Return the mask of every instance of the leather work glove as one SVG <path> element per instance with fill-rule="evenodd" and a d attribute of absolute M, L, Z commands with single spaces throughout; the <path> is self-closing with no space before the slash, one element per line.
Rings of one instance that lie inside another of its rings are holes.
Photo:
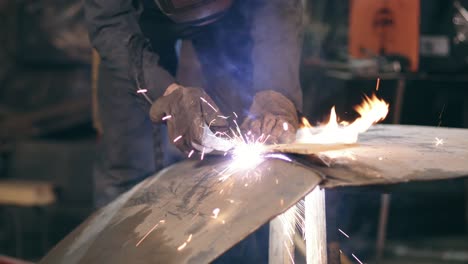
<path fill-rule="evenodd" d="M 203 89 L 185 87 L 177 85 L 171 85 L 167 90 L 165 94 L 156 100 L 152 105 L 150 112 L 150 118 L 155 123 L 162 123 L 166 122 L 168 129 L 169 138 L 175 144 L 177 148 L 183 152 L 188 152 L 194 149 L 193 143 L 203 146 L 202 138 L 205 124 L 218 127 L 227 127 L 227 121 L 217 116 L 222 115 L 214 102 Z"/>
<path fill-rule="evenodd" d="M 270 90 L 266 90 L 257 93 L 255 96 L 249 112 L 248 116 L 241 126 L 241 129 L 246 132 L 250 131 L 256 139 L 263 135 L 264 140 L 267 137 L 266 143 L 274 144 L 289 143 L 294 142 L 296 134 L 299 124 L 297 111 L 293 102 L 280 93 Z"/>

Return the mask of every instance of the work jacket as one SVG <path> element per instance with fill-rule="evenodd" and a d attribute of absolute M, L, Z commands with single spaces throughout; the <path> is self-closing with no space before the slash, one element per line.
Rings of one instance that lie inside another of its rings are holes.
<path fill-rule="evenodd" d="M 179 38 L 191 38 L 205 78 L 205 89 L 220 107 L 223 111 L 242 111 L 241 115 L 245 112 L 256 92 L 263 90 L 276 90 L 293 101 L 299 110 L 302 106 L 302 96 L 299 81 L 299 65 L 302 35 L 302 4 L 300 0 L 236 0 L 224 16 L 214 23 L 205 26 L 197 27 L 176 24 L 163 14 L 152 0 L 85 0 L 85 14 L 91 42 L 101 56 L 103 64 L 118 78 L 135 80 L 135 86 L 127 88 L 135 90 L 137 84 L 147 90 L 152 99 L 159 97 L 170 84 L 176 82 L 174 78 L 177 58 L 175 43 Z M 134 44 L 142 39 L 147 40 L 147 45 Z"/>

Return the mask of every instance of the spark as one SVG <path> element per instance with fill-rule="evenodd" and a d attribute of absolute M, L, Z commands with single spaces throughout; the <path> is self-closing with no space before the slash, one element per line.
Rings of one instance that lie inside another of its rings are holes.
<path fill-rule="evenodd" d="M 222 194 L 224 191 L 224 189 L 221 189 L 219 193 L 220 194 Z"/>
<path fill-rule="evenodd" d="M 167 115 L 163 117 L 162 120 L 164 121 L 169 119 L 172 118 L 172 115 Z"/>
<path fill-rule="evenodd" d="M 296 225 L 301 231 L 303 239 L 305 240 L 305 200 L 301 200 L 295 205 L 296 209 L 296 213 L 295 217 L 296 221 Z"/>
<path fill-rule="evenodd" d="M 189 158 L 194 154 L 194 150 L 193 149 L 189 152 L 188 157 Z"/>
<path fill-rule="evenodd" d="M 224 181 L 237 172 L 243 170 L 249 170 L 255 168 L 265 160 L 270 158 L 281 159 L 290 162 L 293 160 L 281 154 L 268 154 L 265 144 L 269 137 L 264 134 L 257 138 L 256 138 L 250 130 L 245 134 L 243 134 L 235 118 L 232 122 L 236 125 L 230 129 L 230 133 L 222 132 L 217 132 L 214 136 L 221 136 L 230 142 L 233 147 L 231 150 L 224 152 L 224 155 L 230 154 L 231 161 L 219 174 L 222 176 L 218 180 Z M 203 160 L 205 148 L 203 150 L 201 159 Z M 248 183 L 243 186 L 247 187 Z"/>
<path fill-rule="evenodd" d="M 303 238 L 305 239 L 305 224 L 304 213 L 305 211 L 304 200 L 301 200 L 295 205 L 289 209 L 284 213 L 280 215 L 280 219 L 283 224 L 283 228 L 290 239 L 291 243 L 293 243 L 291 235 L 292 236 L 298 229 L 301 233 Z M 281 199 L 281 206 L 285 205 L 284 204 L 284 200 Z"/>
<path fill-rule="evenodd" d="M 380 86 L 380 78 L 377 78 L 376 89 L 376 91 L 378 91 Z"/>
<path fill-rule="evenodd" d="M 191 242 L 192 238 L 192 234 L 190 234 L 187 239 L 183 244 L 178 247 L 178 251 L 180 251 L 184 249 L 188 244 L 189 243 Z"/>
<path fill-rule="evenodd" d="M 135 78 L 136 82 L 137 94 L 142 94 L 146 101 L 151 105 L 153 104 L 153 99 L 152 101 L 146 93 L 147 91 L 146 89 L 142 89 L 139 82 L 138 78 Z"/>
<path fill-rule="evenodd" d="M 295 262 L 293 257 L 286 242 L 287 241 L 284 241 L 284 245 L 286 249 L 286 251 L 287 251 L 290 258 L 291 262 L 292 263 L 294 264 Z"/>
<path fill-rule="evenodd" d="M 242 133 L 239 126 L 237 122 L 237 120 L 233 120 L 233 121 L 236 126 L 236 128 L 235 126 L 237 134 L 233 131 L 236 138 L 238 138 L 242 141 L 245 142 L 247 141 L 243 138 Z"/>
<path fill-rule="evenodd" d="M 148 235 L 156 229 L 159 225 L 160 224 L 164 224 L 165 222 L 165 220 L 161 220 L 153 226 L 137 243 L 136 246 L 137 248 L 143 241 L 144 240 L 145 240 Z"/>
<path fill-rule="evenodd" d="M 230 116 L 217 115 L 219 116 L 216 116 L 223 119 L 227 119 L 226 120 L 230 118 Z"/>
<path fill-rule="evenodd" d="M 229 200 L 229 201 L 232 205 L 234 202 L 234 200 L 230 199 Z"/>
<path fill-rule="evenodd" d="M 304 209 L 305 209 L 303 199 L 296 204 L 296 205 L 292 207 L 278 217 L 281 223 L 283 231 L 282 232 L 289 241 L 290 246 L 295 244 L 293 238 L 296 233 L 296 230 L 300 230 L 304 238 L 305 225 L 304 227 L 305 220 L 304 217 Z M 292 263 L 294 263 L 294 259 L 292 257 L 293 253 L 288 246 L 287 241 L 284 241 L 284 245 L 290 256 Z"/>
<path fill-rule="evenodd" d="M 216 112 L 218 112 L 218 110 L 204 98 L 202 97 L 200 97 L 201 100 L 209 106 Z"/>
<path fill-rule="evenodd" d="M 445 110 L 445 104 L 444 104 L 441 111 L 439 115 L 439 118 L 438 127 L 440 127 L 442 123 L 442 117 Z"/>
<path fill-rule="evenodd" d="M 210 121 L 208 125 L 208 127 L 211 127 L 214 122 L 215 124 L 216 120 L 217 119 L 214 119 Z"/>
<path fill-rule="evenodd" d="M 292 162 L 292 159 L 291 159 L 285 155 L 284 154 L 272 153 L 273 154 L 268 154 L 263 157 L 268 158 L 273 158 L 282 160 L 290 162 Z"/>
<path fill-rule="evenodd" d="M 279 219 L 282 225 L 283 233 L 288 239 L 291 243 L 291 244 L 295 244 L 292 237 L 295 233 L 295 226 L 296 220 L 295 216 L 297 208 L 294 206 L 279 216 Z"/>
<path fill-rule="evenodd" d="M 338 229 L 339 232 L 343 234 L 343 235 L 349 239 L 350 238 L 348 234 L 347 234 L 343 231 L 340 229 Z"/>
<path fill-rule="evenodd" d="M 276 184 L 279 184 L 279 180 L 277 178 L 276 180 Z"/>
<path fill-rule="evenodd" d="M 181 251 L 182 250 L 187 246 L 187 242 L 184 242 L 183 244 L 178 247 L 178 251 Z"/>
<path fill-rule="evenodd" d="M 356 260 L 357 261 L 361 264 L 363 264 L 363 262 L 358 258 L 353 254 L 355 253 L 352 253 L 352 255 Z"/>
<path fill-rule="evenodd" d="M 243 186 L 248 187 L 248 183 L 244 183 L 246 184 Z"/>
<path fill-rule="evenodd" d="M 381 161 L 384 159 L 381 157 L 379 157 L 378 160 Z"/>
<path fill-rule="evenodd" d="M 204 158 L 205 152 L 205 148 L 203 148 L 201 155 L 201 160 L 205 159 Z"/>
<path fill-rule="evenodd" d="M 181 139 L 182 137 L 182 135 L 181 135 L 177 137 L 173 140 L 174 143 Z"/>
<path fill-rule="evenodd" d="M 233 159 L 230 165 L 232 168 L 241 169 L 245 169 L 252 168 L 264 161 L 264 157 L 262 155 L 265 149 L 264 145 L 260 143 L 254 143 L 252 144 L 246 143 L 239 144 L 233 149 L 232 156 Z"/>
<path fill-rule="evenodd" d="M 283 124 L 283 129 L 284 131 L 288 131 L 289 127 L 288 128 L 288 124 L 289 123 L 285 122 Z"/>
<path fill-rule="evenodd" d="M 444 144 L 444 140 L 443 139 L 439 139 L 438 137 L 435 138 L 436 142 L 435 140 L 435 146 L 443 145 Z"/>
<path fill-rule="evenodd" d="M 218 217 L 220 210 L 219 208 L 215 208 L 212 213 L 213 213 L 212 218 L 216 219 Z"/>

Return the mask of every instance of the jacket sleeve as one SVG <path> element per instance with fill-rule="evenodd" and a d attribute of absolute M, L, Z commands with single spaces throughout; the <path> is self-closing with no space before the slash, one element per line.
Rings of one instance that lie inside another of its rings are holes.
<path fill-rule="evenodd" d="M 298 110 L 302 110 L 302 92 L 299 77 L 300 58 L 301 54 L 303 35 L 303 23 L 302 19 L 303 13 L 302 0 L 258 0 L 258 4 L 253 20 L 252 30 L 253 46 L 252 54 L 253 72 L 253 87 L 256 92 L 263 90 L 273 90 L 278 92 L 289 98 L 293 102 Z"/>
<path fill-rule="evenodd" d="M 135 3 L 140 1 L 124 0 L 84 0 L 85 16 L 91 43 L 101 56 L 102 62 L 113 74 L 116 78 L 128 80 L 132 81 L 133 85 L 129 89 L 136 91 L 137 85 L 148 90 L 153 99 L 162 95 L 164 91 L 174 80 L 172 76 L 158 64 L 159 56 L 152 51 L 148 41 L 144 36 L 138 23 L 138 19 L 141 12 L 141 7 L 136 6 Z"/>

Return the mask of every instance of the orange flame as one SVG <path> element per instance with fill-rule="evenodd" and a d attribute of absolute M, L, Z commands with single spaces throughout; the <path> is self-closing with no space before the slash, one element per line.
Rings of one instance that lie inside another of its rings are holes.
<path fill-rule="evenodd" d="M 304 127 L 298 130 L 296 141 L 300 143 L 323 144 L 335 144 L 340 143 L 349 144 L 357 142 L 359 134 L 365 132 L 374 124 L 385 119 L 388 113 L 389 107 L 388 103 L 374 95 L 370 98 L 366 96 L 361 104 L 355 107 L 356 112 L 361 116 L 351 123 L 345 122 L 339 123 L 334 106 L 331 110 L 329 121 L 325 124 L 318 127 L 312 127 L 304 117 L 302 121 Z"/>

